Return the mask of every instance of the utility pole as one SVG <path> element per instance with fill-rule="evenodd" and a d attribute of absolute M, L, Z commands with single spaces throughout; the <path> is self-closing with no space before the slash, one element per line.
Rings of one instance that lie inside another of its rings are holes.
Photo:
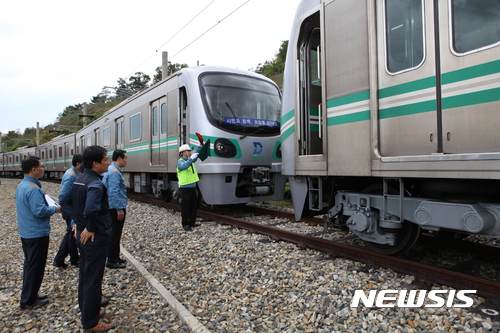
<path fill-rule="evenodd" d="M 162 53 L 162 80 L 163 80 L 168 77 L 168 52 L 164 51 Z"/>
<path fill-rule="evenodd" d="M 40 131 L 39 122 L 37 122 L 36 125 L 36 146 L 37 148 L 40 144 Z"/>

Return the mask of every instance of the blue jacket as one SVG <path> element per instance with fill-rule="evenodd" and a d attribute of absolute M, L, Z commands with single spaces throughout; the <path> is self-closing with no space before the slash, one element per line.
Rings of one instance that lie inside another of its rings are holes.
<path fill-rule="evenodd" d="M 181 157 L 178 161 L 177 166 L 178 170 L 181 171 L 186 169 L 190 167 L 192 163 L 194 163 L 197 161 L 198 157 L 194 159 L 191 158 L 185 159 Z M 189 184 L 180 186 L 182 188 L 192 188 L 196 187 L 196 183 L 197 182 Z M 197 153 L 201 150 L 202 146 L 198 146 L 195 151 Z"/>
<path fill-rule="evenodd" d="M 76 167 L 72 166 L 71 168 L 66 171 L 62 179 L 60 187 L 59 198 L 59 203 L 63 209 L 63 211 L 71 216 L 73 209 L 72 205 L 68 204 L 67 200 L 71 195 L 71 190 L 74 182 L 77 177 L 80 176 L 80 173 Z"/>
<path fill-rule="evenodd" d="M 128 202 L 127 189 L 121 168 L 114 162 L 108 167 L 108 172 L 104 173 L 103 182 L 107 189 L 108 193 L 109 209 L 115 209 L 118 211 L 126 209 Z"/>
<path fill-rule="evenodd" d="M 25 175 L 23 179 L 16 189 L 16 204 L 18 227 L 21 238 L 36 238 L 48 236 L 50 233 L 50 216 L 57 212 L 57 208 L 54 206 L 48 206 L 46 201 L 44 192 L 42 191 L 40 182 L 33 177 Z"/>

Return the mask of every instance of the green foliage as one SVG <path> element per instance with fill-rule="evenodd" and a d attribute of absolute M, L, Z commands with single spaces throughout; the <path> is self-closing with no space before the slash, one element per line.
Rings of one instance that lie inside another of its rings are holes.
<path fill-rule="evenodd" d="M 285 65 L 288 45 L 288 41 L 283 41 L 276 56 L 273 60 L 269 61 L 265 61 L 264 64 L 259 64 L 257 67 L 256 72 L 261 74 L 267 77 L 272 77 L 283 73 Z"/>

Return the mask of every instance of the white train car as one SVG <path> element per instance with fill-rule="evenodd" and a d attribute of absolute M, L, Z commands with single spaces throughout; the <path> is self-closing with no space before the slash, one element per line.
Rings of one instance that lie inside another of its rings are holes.
<path fill-rule="evenodd" d="M 196 165 L 200 178 L 198 185 L 205 203 L 212 205 L 239 204 L 256 201 L 279 200 L 283 197 L 286 178 L 281 175 L 280 114 L 281 95 L 278 87 L 270 80 L 258 74 L 229 68 L 207 66 L 182 69 L 153 86 L 132 96 L 81 130 L 76 133 L 76 151 L 81 153 L 86 146 L 97 144 L 107 148 L 110 156 L 115 149 L 125 149 L 129 158 L 124 174 L 128 187 L 139 193 L 153 193 L 166 199 L 177 198 L 178 183 L 176 173 L 176 166 L 179 159 L 178 148 L 185 143 L 195 147 L 199 144 L 196 133 L 200 133 L 209 145 L 210 156 L 203 162 L 198 161 Z"/>

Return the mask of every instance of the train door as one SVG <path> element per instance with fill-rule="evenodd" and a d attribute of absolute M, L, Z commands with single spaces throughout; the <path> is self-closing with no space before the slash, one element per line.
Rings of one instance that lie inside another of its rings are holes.
<path fill-rule="evenodd" d="M 322 68 L 321 64 L 323 60 L 321 51 L 322 39 L 322 34 L 320 28 L 320 12 L 318 12 L 305 20 L 301 27 L 297 53 L 299 57 L 298 79 L 299 81 L 297 85 L 299 90 L 298 99 L 298 107 L 296 112 L 298 124 L 298 158 L 296 161 L 296 170 L 316 174 L 326 172 L 327 167 L 325 153 L 325 137 L 326 131 L 324 119 L 324 97 L 322 81 Z"/>
<path fill-rule="evenodd" d="M 175 172 L 178 159 L 179 135 L 180 121 L 178 117 L 180 113 L 179 100 L 179 91 L 177 88 L 177 84 L 174 85 L 175 88 L 167 93 L 166 107 L 165 111 L 166 115 L 166 124 L 167 150 L 167 155 L 165 163 L 169 172 Z M 177 77 L 172 78 L 176 79 Z"/>
<path fill-rule="evenodd" d="M 150 141 L 150 151 L 151 165 L 154 166 L 165 165 L 166 157 L 166 143 L 167 145 L 166 136 L 166 99 L 165 97 L 151 103 L 150 108 L 150 118 L 151 122 L 150 133 L 151 136 Z"/>
<path fill-rule="evenodd" d="M 443 153 L 479 153 L 498 152 L 500 139 L 498 111 L 500 107 L 500 2 L 496 0 L 452 0 L 439 2 L 440 65 L 442 86 L 442 131 Z"/>
<path fill-rule="evenodd" d="M 378 88 L 379 104 L 378 117 L 379 139 L 379 150 L 383 156 L 427 155 L 439 152 L 438 118 L 439 114 L 437 102 L 436 67 L 434 19 L 434 9 L 431 1 L 419 0 L 386 0 L 377 2 L 378 24 Z"/>
<path fill-rule="evenodd" d="M 115 119 L 115 145 L 116 149 L 124 149 L 125 143 L 124 145 L 125 138 L 124 121 L 124 117 L 120 117 L 120 118 Z"/>
<path fill-rule="evenodd" d="M 179 91 L 179 128 L 179 132 L 180 145 L 185 144 L 189 144 L 188 125 L 188 116 L 187 112 L 188 106 L 188 102 L 187 93 L 185 87 L 182 87 Z"/>
<path fill-rule="evenodd" d="M 163 98 L 160 102 L 160 117 L 159 121 L 160 135 L 160 151 L 159 164 L 165 166 L 167 163 L 168 138 L 167 135 L 167 99 Z"/>
<path fill-rule="evenodd" d="M 71 160 L 69 158 L 69 143 L 67 142 L 64 143 L 63 156 L 64 169 L 68 169 L 71 164 Z"/>

